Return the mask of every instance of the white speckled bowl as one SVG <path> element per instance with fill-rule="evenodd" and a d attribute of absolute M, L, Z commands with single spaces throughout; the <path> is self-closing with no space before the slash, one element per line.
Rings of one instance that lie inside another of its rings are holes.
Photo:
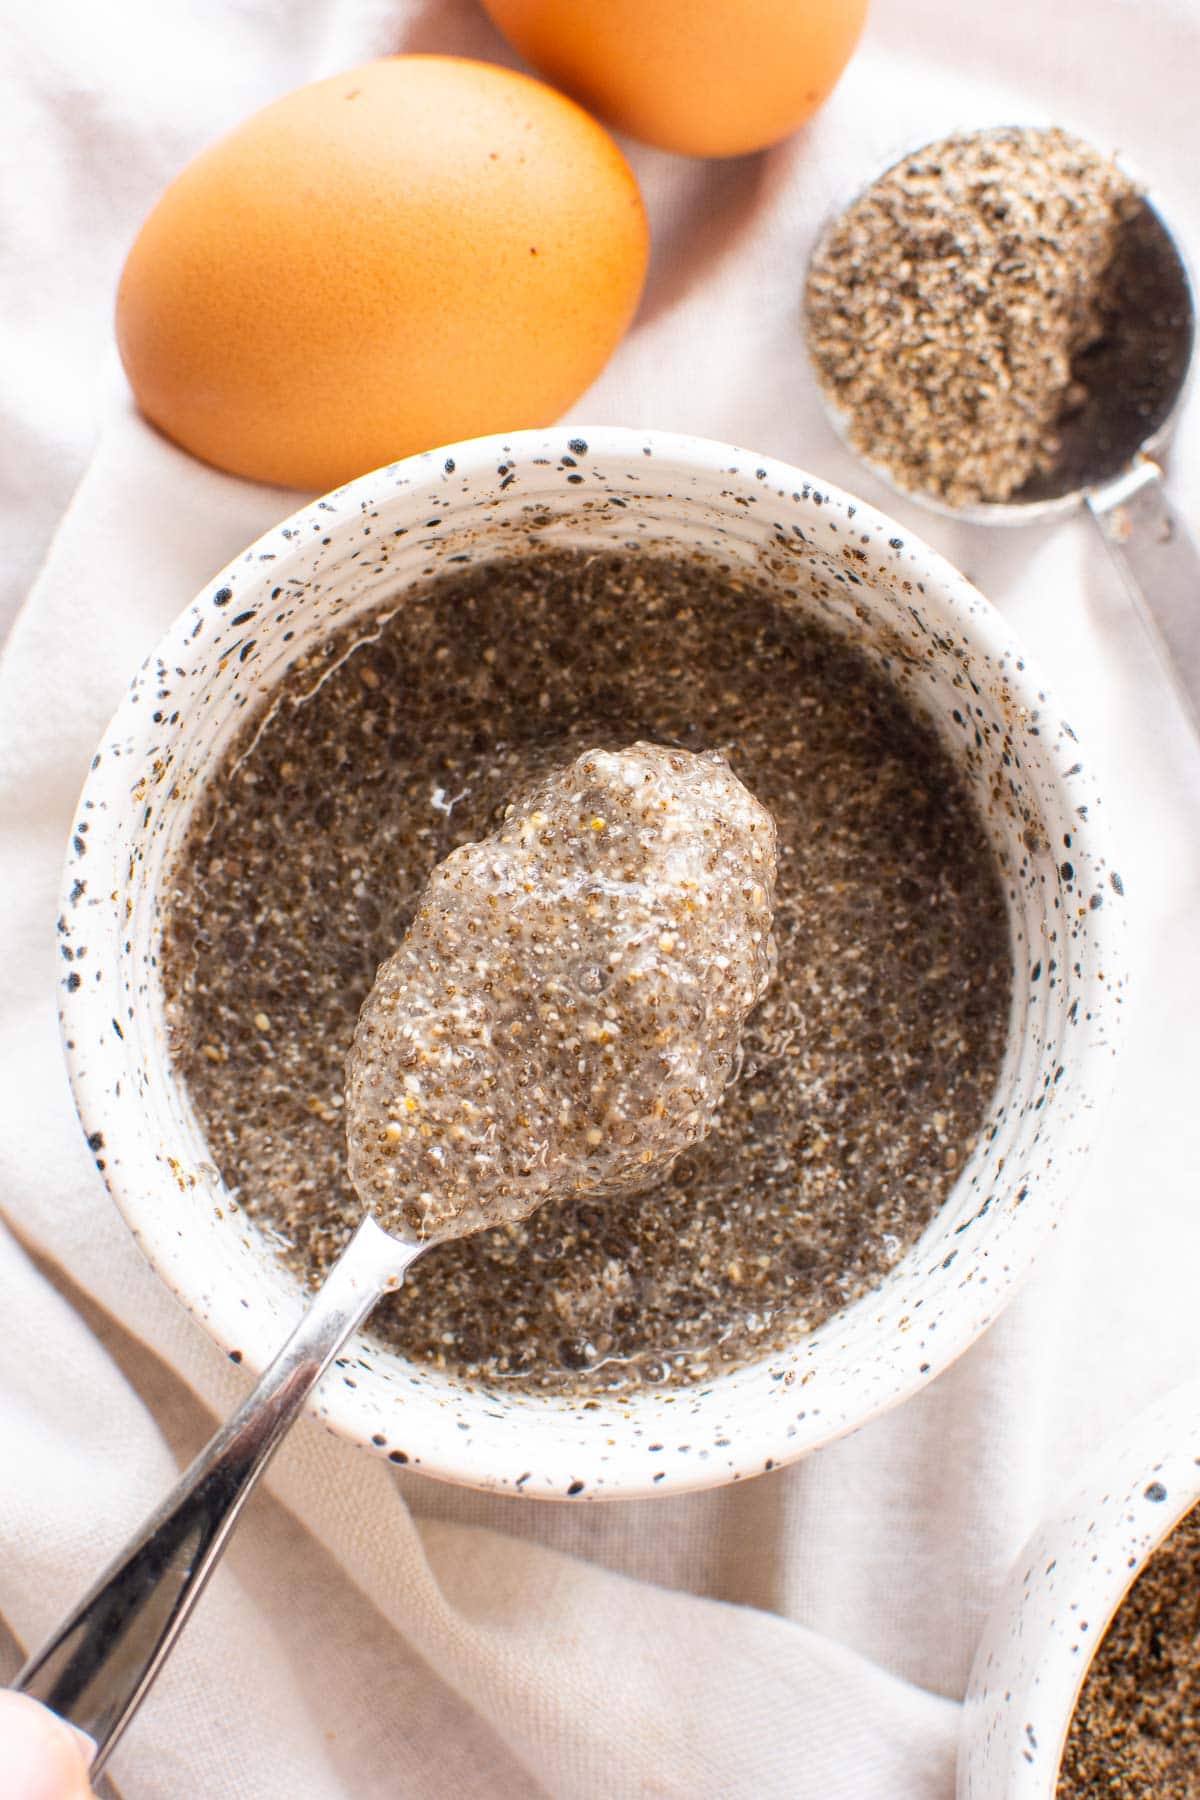
<path fill-rule="evenodd" d="M 584 1400 L 487 1390 L 411 1364 L 366 1336 L 321 1388 L 315 1409 L 337 1433 L 449 1480 L 527 1494 L 597 1498 L 681 1491 L 757 1474 L 834 1439 L 915 1391 L 959 1355 L 1001 1309 L 1066 1202 L 1109 1071 L 1124 979 L 1115 942 L 1123 888 L 1108 856 L 1082 751 L 1005 625 L 984 599 L 939 557 L 883 516 L 794 468 L 708 440 L 608 429 L 522 433 L 451 447 L 374 472 L 300 511 L 233 562 L 182 615 L 137 676 L 98 753 L 82 797 L 63 900 L 63 1027 L 79 1111 L 113 1195 L 154 1267 L 229 1354 L 260 1370 L 298 1313 L 300 1288 L 226 1193 L 168 1061 L 156 959 L 163 877 L 199 791 L 238 725 L 265 700 L 296 653 L 346 620 L 451 564 L 505 556 L 535 543 L 702 551 L 773 583 L 861 646 L 937 725 L 977 799 L 1003 866 L 1013 928 L 1016 988 L 1006 1058 L 991 1118 L 947 1205 L 882 1287 L 780 1353 L 694 1388 Z"/>
<path fill-rule="evenodd" d="M 1089 1465 L 1082 1483 L 1024 1547 L 988 1620 L 971 1672 L 960 1749 L 957 1789 L 960 1800 L 1053 1800 L 1070 1722 L 1087 1670 L 1121 1601 L 1155 1550 L 1200 1498 L 1200 1381 L 1176 1389 L 1109 1439 Z"/>

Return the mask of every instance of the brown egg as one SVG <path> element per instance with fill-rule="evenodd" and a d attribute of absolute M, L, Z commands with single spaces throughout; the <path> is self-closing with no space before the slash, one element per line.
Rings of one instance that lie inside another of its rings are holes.
<path fill-rule="evenodd" d="M 576 399 L 601 370 L 634 316 L 649 254 L 645 212 L 633 174 L 608 134 L 574 103 L 533 79 L 463 59 L 413 56 L 381 60 L 298 90 L 264 109 L 199 156 L 166 191 L 142 227 L 123 270 L 117 301 L 117 337 L 125 369 L 144 414 L 175 441 L 212 464 L 261 481 L 319 491 L 406 454 L 461 438 L 550 422 Z"/>
<path fill-rule="evenodd" d="M 483 0 L 486 9 L 503 34 L 538 70 L 619 129 L 662 148 L 700 156 L 730 156 L 764 148 L 792 132 L 829 96 L 856 46 L 864 22 L 867 0 Z"/>

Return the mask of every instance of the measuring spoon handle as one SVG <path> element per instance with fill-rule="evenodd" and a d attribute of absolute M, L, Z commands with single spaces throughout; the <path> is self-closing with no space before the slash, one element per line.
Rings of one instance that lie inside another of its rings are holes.
<path fill-rule="evenodd" d="M 1110 482 L 1088 493 L 1087 504 L 1193 720 L 1200 730 L 1200 549 L 1182 519 L 1173 510 L 1165 490 L 1161 468 L 1149 458 L 1141 458 Z"/>
<path fill-rule="evenodd" d="M 368 1216 L 357 1230 L 293 1332 L 248 1397 L 186 1471 L 170 1494 L 108 1567 L 91 1590 L 18 1675 L 13 1687 L 32 1696 L 88 1735 L 98 1747 L 89 1772 L 94 1779 L 161 1668 L 224 1549 L 248 1497 L 318 1381 L 384 1291 L 396 1287 L 421 1247 L 399 1243 Z"/>

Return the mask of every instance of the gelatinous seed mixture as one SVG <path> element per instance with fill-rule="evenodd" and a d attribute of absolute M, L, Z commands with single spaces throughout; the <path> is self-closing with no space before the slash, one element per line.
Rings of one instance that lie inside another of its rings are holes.
<path fill-rule="evenodd" d="M 513 796 L 586 750 L 643 741 L 721 751 L 778 827 L 774 980 L 742 1031 L 741 1068 L 708 1136 L 647 1193 L 600 1202 L 551 1202 L 521 1222 L 430 1249 L 373 1317 L 372 1328 L 414 1358 L 496 1380 L 582 1388 L 702 1377 L 812 1326 L 880 1280 L 947 1196 L 988 1106 L 1006 1033 L 1011 967 L 1003 894 L 983 832 L 945 754 L 881 675 L 819 623 L 794 614 L 750 579 L 695 562 L 559 551 L 446 576 L 371 628 L 360 624 L 292 667 L 269 720 L 250 723 L 199 809 L 179 863 L 164 943 L 164 974 L 176 1058 L 224 1179 L 303 1272 L 326 1268 L 363 1212 L 345 1171 L 344 1065 L 361 1003 L 409 925 L 434 864 L 495 829 Z"/>
<path fill-rule="evenodd" d="M 442 1240 L 524 1218 L 549 1199 L 606 1198 L 643 1190 L 706 1133 L 733 1074 L 742 1024 L 763 993 L 775 963 L 770 934 L 776 861 L 774 822 L 720 757 L 640 743 L 622 751 L 590 750 L 508 808 L 496 833 L 456 850 L 433 871 L 403 943 L 382 967 L 361 1014 L 347 1068 L 346 1110 L 349 1170 L 356 1189 L 384 1225 L 403 1235 Z"/>
<path fill-rule="evenodd" d="M 1191 1510 L 1152 1557 L 1116 1613 L 1085 1680 L 1068 1734 L 1057 1790 L 1059 1800 L 1094 1800 L 1098 1795 L 1117 1800 L 1193 1800 L 1200 1791 L 1200 1509 Z"/>

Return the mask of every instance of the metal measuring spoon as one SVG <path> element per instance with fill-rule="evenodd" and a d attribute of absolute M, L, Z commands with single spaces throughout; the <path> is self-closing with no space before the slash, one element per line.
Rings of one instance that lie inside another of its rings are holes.
<path fill-rule="evenodd" d="M 1085 504 L 1096 523 L 1194 721 L 1200 726 L 1200 549 L 1168 500 L 1159 459 L 1168 442 L 1188 376 L 1196 335 L 1195 301 L 1186 263 L 1176 239 L 1152 202 L 1144 196 L 1120 228 L 1110 275 L 1116 300 L 1113 323 L 1101 341 L 1080 355 L 1073 365 L 1087 393 L 1084 403 L 1059 423 L 1060 452 L 1052 468 L 1031 478 L 1008 501 L 953 506 L 940 497 L 901 485 L 887 466 L 865 457 L 871 469 L 898 492 L 952 518 L 985 525 L 1018 525 L 1041 521 Z M 845 423 L 821 387 L 825 410 L 845 442 Z"/>
<path fill-rule="evenodd" d="M 289 1338 L 246 1399 L 14 1684 L 88 1735 L 98 1746 L 89 1774 L 97 1776 L 172 1648 L 268 1462 L 332 1361 L 383 1295 L 398 1289 L 415 1259 L 438 1242 L 523 1218 L 547 1200 L 638 1191 L 709 1131 L 734 1065 L 742 1026 L 775 968 L 771 931 L 776 854 L 774 822 L 721 757 L 640 743 L 623 751 L 586 753 L 508 810 L 497 833 L 453 852 L 433 871 L 404 944 L 382 967 L 360 1015 L 346 1081 L 350 1171 L 368 1211 Z M 415 1151 L 392 1163 L 389 1096 L 427 1120 Z M 432 1178 L 439 1192 L 416 1191 Z"/>

